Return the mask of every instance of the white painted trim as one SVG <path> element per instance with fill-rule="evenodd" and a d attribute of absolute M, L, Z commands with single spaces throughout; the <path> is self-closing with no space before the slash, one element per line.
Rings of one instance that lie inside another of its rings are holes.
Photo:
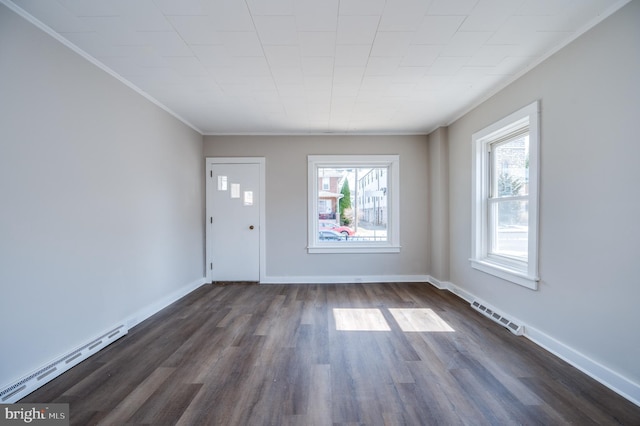
<path fill-rule="evenodd" d="M 308 246 L 307 249 L 308 253 L 313 254 L 320 254 L 324 253 L 333 254 L 349 254 L 356 253 L 360 254 L 367 253 L 399 253 L 401 250 L 401 246 L 385 245 L 369 245 L 352 243 L 347 247 L 338 246 L 337 244 L 332 244 L 327 247 Z"/>
<path fill-rule="evenodd" d="M 129 329 L 130 329 L 178 300 L 192 292 L 201 286 L 207 283 L 206 279 L 202 277 L 178 289 L 159 300 L 152 303 L 146 307 L 127 317 L 125 323 Z"/>
<path fill-rule="evenodd" d="M 471 304 L 476 297 L 450 282 L 446 281 L 439 281 L 433 277 L 429 276 L 427 281 L 435 287 L 441 290 L 448 290 L 456 295 Z"/>
<path fill-rule="evenodd" d="M 206 261 L 205 266 L 206 272 L 205 277 L 208 282 L 212 282 L 213 277 L 211 268 L 209 266 L 212 261 L 212 241 L 209 218 L 213 216 L 213 210 L 212 197 L 208 196 L 211 191 L 215 190 L 214 183 L 210 178 L 210 174 L 214 164 L 258 164 L 260 180 L 259 219 L 259 280 L 261 283 L 266 275 L 266 161 L 265 157 L 206 157 L 205 177 L 206 181 L 205 189 L 206 193 L 206 221 L 205 225 L 206 229 L 205 235 L 206 255 Z"/>
<path fill-rule="evenodd" d="M 378 275 L 366 276 L 360 275 L 350 276 L 342 275 L 340 276 L 268 276 L 261 280 L 261 284 L 342 284 L 373 283 L 398 282 L 428 282 L 429 275 Z"/>
<path fill-rule="evenodd" d="M 308 155 L 308 200 L 307 219 L 308 241 L 307 252 L 311 254 L 332 253 L 399 253 L 401 249 L 400 240 L 400 156 L 396 154 L 389 155 Z M 361 168 L 378 167 L 387 169 L 387 197 L 388 237 L 386 242 L 368 242 L 346 241 L 340 242 L 318 241 L 318 169 L 322 167 L 342 167 L 340 166 Z"/>
<path fill-rule="evenodd" d="M 537 290 L 539 278 L 534 276 L 529 276 L 525 273 L 522 273 L 518 271 L 504 267 L 497 263 L 493 263 L 482 260 L 469 259 L 473 268 L 478 270 L 495 276 L 504 280 L 512 282 L 532 290 Z"/>
<path fill-rule="evenodd" d="M 201 135 L 204 135 L 201 130 L 187 120 L 176 113 L 131 82 L 88 53 L 30 14 L 26 11 L 9 0 L 0 0 L 0 2 L 17 14 L 50 36 L 83 58 L 123 84 L 155 105 L 171 115 L 175 118 Z"/>
<path fill-rule="evenodd" d="M 541 347 L 545 349 L 607 387 L 640 407 L 640 384 L 635 383 L 616 372 L 579 352 L 541 331 L 526 325 L 524 336 Z"/>
<path fill-rule="evenodd" d="M 258 136 L 280 136 L 285 135 L 304 136 L 323 135 L 321 136 L 335 135 L 342 136 L 340 135 L 387 136 L 392 135 L 397 136 L 428 135 L 441 127 L 448 127 L 472 111 L 528 73 L 606 19 L 630 2 L 632 0 L 619 0 L 612 4 L 602 13 L 587 23 L 551 49 L 520 71 L 499 83 L 482 94 L 468 105 L 453 113 L 447 118 L 423 132 L 398 132 L 394 133 L 376 132 L 312 132 L 306 133 L 302 132 L 288 133 L 204 133 L 205 136 L 249 135 Z"/>
<path fill-rule="evenodd" d="M 623 7 L 632 0 L 619 0 L 610 6 L 601 14 L 570 35 L 564 40 L 523 69 L 497 85 L 472 103 L 455 114 L 443 124 L 435 126 L 429 133 L 440 127 L 448 127 L 475 109 L 538 66 L 580 37 Z"/>
<path fill-rule="evenodd" d="M 0 403 L 5 404 L 14 403 L 46 384 L 115 341 L 127 334 L 128 330 L 125 325 L 121 323 L 106 330 L 89 340 L 83 345 L 77 347 L 56 358 L 14 381 L 6 386 L 0 388 Z"/>
<path fill-rule="evenodd" d="M 112 328 L 99 334 L 84 345 L 75 348 L 32 371 L 32 372 L 7 385 L 0 388 L 0 393 L 12 388 L 20 389 L 21 385 L 25 387 L 17 393 L 14 389 L 7 393 L 10 397 L 0 403 L 14 403 L 57 377 L 82 361 L 88 358 L 121 337 L 127 334 L 130 329 L 193 291 L 206 283 L 205 278 L 201 278 L 184 286 L 136 313 Z M 37 379 L 38 374 L 44 375 L 41 379 Z M 56 368 L 48 368 L 56 363 Z M 119 335 L 114 335 L 115 330 Z"/>
<path fill-rule="evenodd" d="M 431 276 L 428 276 L 427 282 L 435 287 L 440 290 L 448 290 L 448 282 L 446 282 L 438 280 Z"/>
<path fill-rule="evenodd" d="M 488 126 L 472 134 L 472 220 L 471 225 L 472 229 L 471 264 L 473 268 L 530 289 L 537 290 L 538 282 L 538 241 L 539 181 L 540 121 L 540 101 L 536 100 Z M 490 196 L 490 171 L 489 148 L 493 142 L 526 127 L 529 135 L 529 190 L 526 198 L 528 202 L 528 258 L 527 262 L 512 261 L 493 256 L 488 252 Z"/>
<path fill-rule="evenodd" d="M 423 136 L 431 133 L 440 127 L 448 127 L 523 76 L 607 18 L 632 0 L 620 0 L 613 4 L 602 13 L 522 70 L 496 86 L 477 99 L 468 106 L 453 114 L 441 124 L 434 125 L 431 129 L 421 132 L 289 132 L 242 132 L 238 133 L 218 132 L 204 132 L 174 112 L 108 67 L 78 47 L 49 27 L 9 0 L 0 0 L 0 2 L 19 15 L 90 62 L 97 66 L 154 104 L 167 112 L 183 123 L 204 136 L 334 136 L 354 135 L 373 136 Z"/>
<path fill-rule="evenodd" d="M 576 368 L 631 402 L 640 406 L 640 385 L 592 359 L 541 331 L 534 328 L 529 325 L 518 320 L 524 327 L 524 337 Z M 435 287 L 442 290 L 448 290 L 470 303 L 474 300 L 479 298 L 450 282 L 442 282 L 430 276 L 426 281 Z M 503 312 L 506 316 L 511 317 L 511 313 Z"/>
<path fill-rule="evenodd" d="M 433 129 L 428 131 L 408 132 L 399 131 L 397 132 L 367 132 L 363 131 L 345 132 L 303 132 L 299 131 L 291 132 L 239 132 L 235 133 L 223 132 L 207 132 L 203 133 L 203 136 L 330 136 L 409 136 L 426 136 L 439 127 L 438 126 Z"/>

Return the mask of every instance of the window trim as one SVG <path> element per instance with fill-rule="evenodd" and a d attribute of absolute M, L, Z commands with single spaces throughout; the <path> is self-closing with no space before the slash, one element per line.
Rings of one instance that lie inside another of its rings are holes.
<path fill-rule="evenodd" d="M 473 158 L 472 165 L 472 243 L 470 263 L 473 268 L 498 277 L 533 290 L 537 290 L 539 280 L 538 271 L 538 236 L 539 192 L 540 102 L 535 101 L 493 124 L 477 132 L 472 135 Z M 529 132 L 529 164 L 528 227 L 528 258 L 526 262 L 488 253 L 489 241 L 488 229 L 490 184 L 489 179 L 491 166 L 488 153 L 488 146 L 513 132 L 528 122 Z"/>
<path fill-rule="evenodd" d="M 308 155 L 308 242 L 307 249 L 308 253 L 398 253 L 400 249 L 400 236 L 399 173 L 399 155 Z M 341 242 L 319 241 L 317 237 L 319 231 L 318 226 L 318 169 L 325 167 L 355 167 L 359 168 L 366 167 L 384 167 L 388 169 L 387 184 L 387 202 L 388 214 L 387 241 L 381 242 Z"/>

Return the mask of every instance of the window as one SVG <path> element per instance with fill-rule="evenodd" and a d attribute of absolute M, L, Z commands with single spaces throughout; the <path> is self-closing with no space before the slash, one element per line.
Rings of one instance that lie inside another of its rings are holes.
<path fill-rule="evenodd" d="M 492 125 L 472 135 L 474 153 L 473 174 L 472 267 L 534 290 L 537 289 L 538 275 L 537 267 L 538 251 L 537 237 L 538 203 L 539 103 L 535 102 Z"/>
<path fill-rule="evenodd" d="M 399 252 L 399 156 L 393 155 L 349 156 L 308 156 L 308 253 L 366 253 Z"/>
<path fill-rule="evenodd" d="M 330 189 L 330 185 L 331 179 L 328 177 L 323 177 L 322 180 L 322 190 L 325 191 L 329 191 Z"/>

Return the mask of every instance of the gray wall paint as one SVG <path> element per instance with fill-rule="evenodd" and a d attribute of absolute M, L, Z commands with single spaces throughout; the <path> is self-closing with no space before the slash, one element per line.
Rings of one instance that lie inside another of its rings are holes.
<path fill-rule="evenodd" d="M 638 184 L 640 180 L 638 129 L 640 114 L 640 48 L 640 1 L 633 1 L 625 7 L 449 127 L 450 169 L 450 268 L 451 282 L 633 381 L 640 384 L 640 311 L 637 306 L 640 295 L 640 201 Z M 537 99 L 541 100 L 541 136 L 540 281 L 539 291 L 531 291 L 472 269 L 469 264 L 471 241 L 471 134 Z"/>
<path fill-rule="evenodd" d="M 0 4 L 0 310 L 4 319 L 0 332 L 0 385 L 5 385 L 93 338 L 99 333 L 204 276 L 204 206 L 202 142 L 201 136 L 13 13 Z"/>
<path fill-rule="evenodd" d="M 430 221 L 430 275 L 437 280 L 444 281 L 449 281 L 449 204 L 448 129 L 440 128 L 428 135 L 429 148 L 430 203 L 429 201 Z"/>
<path fill-rule="evenodd" d="M 427 231 L 428 157 L 426 136 L 209 136 L 204 139 L 204 150 L 206 157 L 251 156 L 266 157 L 266 274 L 271 277 L 356 276 L 387 275 L 426 275 L 429 270 Z M 358 254 L 344 255 L 307 253 L 307 158 L 308 154 L 400 154 L 400 216 L 401 252 L 397 254 Z"/>
<path fill-rule="evenodd" d="M 431 274 L 461 287 L 636 382 L 640 382 L 638 325 L 640 213 L 638 194 L 640 148 L 635 123 L 640 114 L 639 4 L 634 2 L 449 127 L 448 138 L 442 132 L 425 137 L 386 136 L 372 137 L 206 137 L 204 156 L 264 156 L 267 160 L 267 272 L 270 276 Z M 6 323 L 0 330 L 0 386 L 42 365 L 119 321 L 132 315 L 203 275 L 204 167 L 202 137 L 0 6 L 0 263 L 0 308 Z M 470 269 L 471 134 L 536 99 L 542 99 L 541 286 L 536 293 Z M 306 154 L 401 154 L 402 252 L 397 254 L 339 256 L 306 254 Z M 449 239 L 437 234 L 449 219 Z M 441 243 L 450 247 L 449 253 L 433 252 Z M 438 168 L 448 156 L 448 175 Z M 429 205 L 433 203 L 448 199 L 448 207 Z"/>

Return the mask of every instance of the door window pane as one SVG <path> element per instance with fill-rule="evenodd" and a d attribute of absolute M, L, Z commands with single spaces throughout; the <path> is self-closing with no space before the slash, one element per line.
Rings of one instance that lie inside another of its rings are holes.
<path fill-rule="evenodd" d="M 245 206 L 252 206 L 253 204 L 253 191 L 244 191 L 244 195 L 243 204 Z"/>
<path fill-rule="evenodd" d="M 234 183 L 231 184 L 231 189 L 230 194 L 231 198 L 240 198 L 240 184 Z"/>
<path fill-rule="evenodd" d="M 216 177 L 218 181 L 217 184 L 217 189 L 220 191 L 227 191 L 227 187 L 228 177 L 226 176 L 220 175 Z"/>

